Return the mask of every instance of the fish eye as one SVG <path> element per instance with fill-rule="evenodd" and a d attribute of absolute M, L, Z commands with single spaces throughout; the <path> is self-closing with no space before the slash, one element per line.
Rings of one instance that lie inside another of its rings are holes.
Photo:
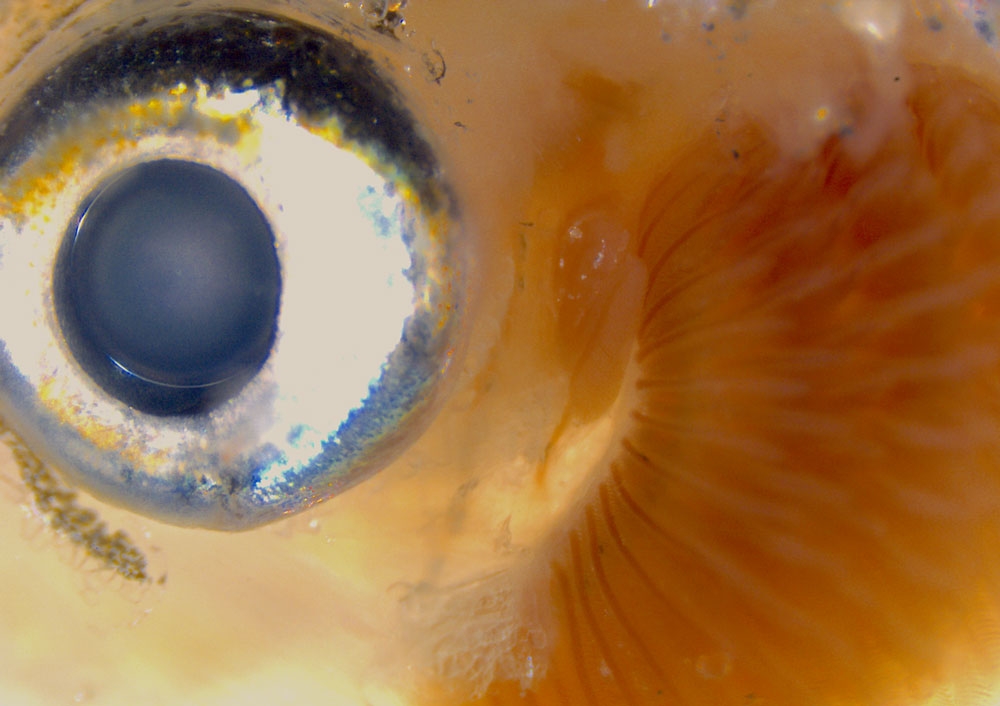
<path fill-rule="evenodd" d="M 1000 690 L 1000 407 L 997 403 L 1000 316 L 1000 71 L 995 4 L 962 0 L 510 0 L 493 4 L 453 0 L 132 0 L 0 1 L 0 275 L 1 317 L 22 327 L 0 341 L 0 704 L 347 704 L 351 706 L 849 706 L 995 706 Z M 325 376 L 364 388 L 340 405 L 334 388 L 321 389 L 264 448 L 264 463 L 308 449 L 315 411 L 358 456 L 316 487 L 279 470 L 248 479 L 237 462 L 267 425 Z M 141 291 L 166 262 L 190 275 L 164 311 Z M 362 238 L 336 250 L 317 225 L 348 220 Z M 393 325 L 371 357 L 344 363 L 382 321 Z M 161 472 L 181 440 L 199 472 Z M 221 215 L 241 221 L 240 249 L 209 222 Z M 408 307 L 376 309 L 390 282 L 400 286 Z M 197 347 L 177 346 L 174 325 L 191 326 Z M 337 323 L 352 312 L 365 320 L 347 337 Z M 301 45 L 310 62 L 270 61 Z M 173 248 L 178 230 L 212 233 Z M 367 252 L 378 273 L 356 266 Z"/>
<path fill-rule="evenodd" d="M 4 413 L 44 456 L 91 493 L 162 520 L 224 529 L 249 528 L 307 508 L 353 485 L 391 460 L 426 426 L 458 346 L 464 268 L 453 206 L 432 152 L 411 114 L 368 56 L 347 40 L 291 20 L 254 13 L 148 14 L 141 23 L 111 28 L 47 70 L 5 113 L 0 144 L 0 248 L 4 253 L 0 295 L 8 303 L 0 327 Z M 316 318 L 315 302 L 329 302 L 328 315 Z"/>

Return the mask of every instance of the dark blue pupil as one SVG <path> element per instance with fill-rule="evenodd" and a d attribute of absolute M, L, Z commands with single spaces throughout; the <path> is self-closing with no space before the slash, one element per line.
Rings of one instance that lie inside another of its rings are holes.
<path fill-rule="evenodd" d="M 271 228 L 255 202 L 237 182 L 209 166 L 178 160 L 160 160 L 131 167 L 88 198 L 64 241 L 54 277 L 57 315 L 67 341 L 82 367 L 108 392 L 137 409 L 157 415 L 201 412 L 234 395 L 259 369 L 268 356 L 275 334 L 280 288 L 280 272 Z"/>

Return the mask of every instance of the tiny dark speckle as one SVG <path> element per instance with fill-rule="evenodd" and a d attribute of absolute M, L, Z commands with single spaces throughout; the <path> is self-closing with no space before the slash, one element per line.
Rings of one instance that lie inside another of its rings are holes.
<path fill-rule="evenodd" d="M 749 0 L 734 0 L 729 4 L 728 9 L 733 17 L 738 20 L 742 19 L 746 13 L 747 7 L 749 3 Z"/>
<path fill-rule="evenodd" d="M 982 38 L 992 44 L 995 38 L 995 33 L 990 23 L 986 19 L 981 19 L 975 22 L 975 28 Z"/>
<path fill-rule="evenodd" d="M 926 26 L 932 31 L 939 31 L 943 29 L 944 25 L 940 18 L 935 16 L 931 16 L 926 19 Z"/>
<path fill-rule="evenodd" d="M 739 151 L 734 149 L 733 151 L 732 149 L 732 155 L 735 160 L 738 160 L 740 157 L 740 153 Z"/>
<path fill-rule="evenodd" d="M 707 23 L 702 23 L 702 26 L 704 30 L 710 32 L 714 30 L 715 29 L 715 25 L 712 21 Z"/>

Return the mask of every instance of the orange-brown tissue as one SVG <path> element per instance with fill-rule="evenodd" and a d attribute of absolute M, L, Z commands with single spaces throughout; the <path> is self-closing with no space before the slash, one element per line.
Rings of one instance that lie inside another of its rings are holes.
<path fill-rule="evenodd" d="M 573 341 L 617 341 L 630 324 L 615 315 L 633 300 L 630 282 L 642 282 L 633 406 L 627 431 L 608 472 L 534 588 L 551 596 L 556 622 L 547 669 L 530 681 L 493 684 L 484 702 L 581 705 L 854 704 L 872 706 L 932 703 L 987 704 L 1000 672 L 1000 561 L 1000 311 L 1000 102 L 962 71 L 912 65 L 901 107 L 887 127 L 874 109 L 876 90 L 860 82 L 854 89 L 855 122 L 804 151 L 784 150 L 766 124 L 733 111 L 689 141 L 651 185 L 632 240 L 613 218 L 586 215 L 569 225 L 556 262 L 561 355 L 583 385 L 616 373 Z M 872 129 L 883 131 L 877 143 L 865 142 Z"/>

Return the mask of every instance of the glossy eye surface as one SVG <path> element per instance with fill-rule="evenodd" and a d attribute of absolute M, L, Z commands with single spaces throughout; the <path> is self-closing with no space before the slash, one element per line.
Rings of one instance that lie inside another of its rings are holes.
<path fill-rule="evenodd" d="M 141 23 L 115 28 L 50 69 L 6 113 L 0 150 L 2 297 L 9 304 L 0 320 L 5 414 L 40 453 L 93 493 L 131 509 L 182 524 L 231 529 L 255 526 L 321 502 L 384 466 L 421 432 L 432 415 L 432 401 L 456 352 L 459 304 L 463 295 L 461 246 L 433 157 L 395 92 L 353 44 L 308 26 L 268 16 L 234 13 L 149 15 Z M 317 301 L 330 303 L 327 316 L 316 314 Z"/>
<path fill-rule="evenodd" d="M 432 420 L 378 473 L 316 507 L 243 533 L 176 527 L 101 501 L 65 482 L 12 433 L 0 462 L 0 694 L 12 703 L 133 703 L 424 705 L 994 706 L 1000 696 L 1000 409 L 996 400 L 1000 331 L 1000 75 L 992 4 L 956 0 L 559 2 L 521 0 L 485 5 L 458 0 L 328 3 L 243 1 L 241 7 L 330 32 L 365 53 L 411 113 L 457 206 L 466 271 L 459 348 Z M 217 3 L 89 0 L 51 15 L 37 2 L 10 0 L 0 55 L 12 93 L 0 93 L 0 115 L 47 73 L 107 31 L 154 17 L 209 15 Z M 328 301 L 304 297 L 305 330 L 337 309 Z M 205 118 L 214 125 L 238 104 L 204 93 Z M 274 225 L 258 179 L 236 179 Z M 170 154 L 236 178 L 221 148 L 213 161 Z M 63 230 L 85 198 L 110 182 L 97 178 L 69 204 Z M 300 279 L 282 264 L 281 310 Z M 337 370 L 322 347 L 308 372 Z M 279 149 L 259 174 L 281 173 Z"/>
<path fill-rule="evenodd" d="M 52 274 L 56 317 L 71 350 L 89 375 L 109 394 L 133 408 L 150 413 L 193 413 L 191 409 L 225 401 L 222 385 L 236 392 L 248 378 L 257 373 L 272 348 L 279 306 L 280 271 L 271 228 L 251 197 L 233 179 L 202 164 L 172 159 L 141 163 L 112 178 L 85 201 L 63 240 Z"/>

